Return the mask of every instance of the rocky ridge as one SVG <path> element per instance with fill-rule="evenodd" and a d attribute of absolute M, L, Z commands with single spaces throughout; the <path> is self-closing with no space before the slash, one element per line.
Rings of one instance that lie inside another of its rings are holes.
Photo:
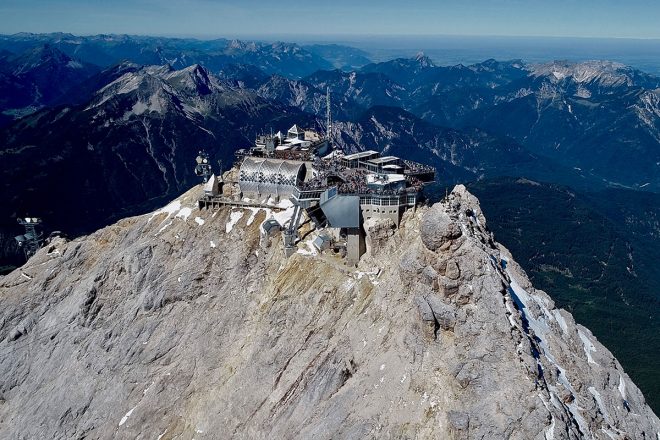
<path fill-rule="evenodd" d="M 475 197 L 458 185 L 445 202 L 406 213 L 398 231 L 387 224 L 369 223 L 369 250 L 355 269 L 331 255 L 319 255 L 302 243 L 300 253 L 284 260 L 278 238 L 268 250 L 259 247 L 259 224 L 271 213 L 261 210 L 202 212 L 193 207 L 198 187 L 151 215 L 129 218 L 81 239 L 53 242 L 22 267 L 0 279 L 0 438 L 367 438 L 657 439 L 660 423 L 613 355 L 544 293 L 534 289 L 507 250 L 494 241 Z"/>

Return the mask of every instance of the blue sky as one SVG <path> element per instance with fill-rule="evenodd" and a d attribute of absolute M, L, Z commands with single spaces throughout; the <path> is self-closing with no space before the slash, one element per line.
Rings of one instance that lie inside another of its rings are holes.
<path fill-rule="evenodd" d="M 324 2 L 281 0 L 272 1 L 168 0 L 0 0 L 0 33 L 64 31 L 76 34 L 123 33 L 161 35 L 215 36 L 268 35 L 357 35 L 361 34 L 563 36 L 597 37 L 660 38 L 660 0 L 422 0 L 418 1 L 392 0 L 328 0 Z"/>

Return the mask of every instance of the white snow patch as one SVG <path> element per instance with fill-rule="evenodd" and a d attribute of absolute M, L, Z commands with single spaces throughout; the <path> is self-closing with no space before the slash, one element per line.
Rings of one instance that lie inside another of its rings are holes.
<path fill-rule="evenodd" d="M 257 214 L 260 210 L 260 208 L 248 207 L 244 209 L 251 211 L 250 217 L 248 219 L 246 225 L 247 223 L 247 226 L 251 225 L 255 219 L 255 218 Z"/>
<path fill-rule="evenodd" d="M 382 270 L 378 267 L 376 267 L 366 272 L 359 271 L 355 271 L 356 276 L 358 281 L 359 280 L 365 276 L 367 276 L 369 280 L 372 284 L 379 284 L 376 280 L 380 274 Z"/>
<path fill-rule="evenodd" d="M 253 223 L 259 211 L 263 210 L 265 213 L 266 219 L 273 218 L 283 227 L 292 218 L 294 210 L 293 204 L 288 200 L 281 201 L 276 205 L 271 197 L 267 199 L 262 201 L 263 204 L 269 204 L 275 208 L 281 209 L 284 211 L 274 211 L 269 208 L 246 207 L 240 208 L 233 208 L 235 209 L 230 216 L 231 220 L 235 215 L 238 222 L 239 216 L 238 218 L 239 209 L 250 211 L 250 215 L 247 220 L 246 225 L 248 226 Z M 252 200 L 248 198 L 243 198 L 243 201 L 249 202 Z M 232 223 L 232 228 L 236 224 Z"/>
<path fill-rule="evenodd" d="M 274 205 L 279 208 L 286 209 L 290 208 L 294 206 L 292 202 L 288 199 L 283 199 L 285 200 L 281 200 L 277 205 Z"/>
<path fill-rule="evenodd" d="M 624 379 L 622 375 L 620 373 L 620 381 L 618 387 L 619 392 L 621 396 L 624 400 L 627 400 L 626 393 L 626 387 Z"/>
<path fill-rule="evenodd" d="M 533 297 L 524 289 L 520 286 L 514 278 L 510 276 L 511 280 L 510 285 L 515 294 L 522 303 L 525 309 L 524 312 L 530 327 L 541 341 L 539 344 L 544 350 L 544 354 L 547 354 L 547 342 L 544 338 L 549 331 L 549 327 L 544 316 L 540 316 L 536 318 L 529 313 L 529 308 L 532 302 L 535 302 L 542 311 L 545 308 L 539 298 Z"/>
<path fill-rule="evenodd" d="M 550 395 L 550 400 L 553 405 L 556 409 L 563 410 L 563 404 L 559 402 L 559 401 L 556 396 L 557 393 L 557 389 L 551 385 L 547 386 L 551 392 Z"/>
<path fill-rule="evenodd" d="M 230 233 L 233 228 L 243 216 L 243 211 L 232 211 L 230 214 L 230 219 L 228 223 L 226 225 L 226 233 Z"/>
<path fill-rule="evenodd" d="M 298 248 L 297 253 L 304 255 L 308 255 L 313 256 L 318 254 L 317 250 L 313 244 L 313 239 L 309 239 L 304 242 L 305 248 Z"/>
<path fill-rule="evenodd" d="M 556 364 L 555 365 L 559 371 L 558 378 L 558 382 L 562 384 L 565 388 L 575 394 L 575 390 L 569 380 L 566 374 L 566 370 Z"/>
<path fill-rule="evenodd" d="M 558 309 L 554 309 L 553 311 L 552 309 L 552 314 L 564 333 L 568 333 L 568 327 L 566 322 L 564 318 Z"/>
<path fill-rule="evenodd" d="M 177 218 L 183 218 L 184 221 L 187 221 L 188 217 L 192 214 L 192 209 L 189 207 L 185 207 L 181 209 L 176 215 Z"/>
<path fill-rule="evenodd" d="M 215 248 L 216 247 L 216 243 L 215 245 L 214 241 L 211 240 L 210 242 L 210 246 L 211 248 Z"/>
<path fill-rule="evenodd" d="M 514 294 L 522 304 L 524 308 L 522 312 L 527 320 L 529 327 L 538 339 L 538 344 L 541 354 L 545 356 L 547 360 L 559 370 L 558 381 L 568 389 L 574 392 L 573 388 L 565 373 L 565 369 L 561 367 L 551 353 L 548 342 L 548 334 L 552 333 L 547 322 L 554 316 L 549 311 L 543 299 L 529 293 L 518 284 L 513 275 L 507 268 L 506 271 L 509 275 L 511 281 L 510 287 Z M 530 309 L 531 303 L 535 303 L 542 313 L 537 317 L 532 316 Z"/>
<path fill-rule="evenodd" d="M 172 221 L 170 221 L 167 223 L 158 230 L 156 234 L 153 235 L 156 236 L 162 232 L 168 227 L 172 224 Z"/>
<path fill-rule="evenodd" d="M 507 302 L 505 305 L 506 308 L 509 313 L 508 318 L 509 321 L 511 326 L 513 327 L 517 327 L 517 325 L 513 317 L 516 312 L 515 312 L 510 303 L 511 302 Z"/>
<path fill-rule="evenodd" d="M 195 221 L 198 225 L 202 226 L 205 222 L 201 217 L 195 217 Z"/>
<path fill-rule="evenodd" d="M 148 222 L 152 220 L 155 216 L 160 214 L 165 213 L 169 216 L 168 217 L 181 209 L 181 203 L 179 200 L 175 200 L 170 203 L 164 207 L 158 210 L 153 213 L 152 214 L 148 220 Z"/>
<path fill-rule="evenodd" d="M 161 440 L 162 437 L 167 433 L 167 429 L 164 430 L 166 431 L 162 431 L 164 432 L 160 434 L 157 438 L 157 440 Z"/>
<path fill-rule="evenodd" d="M 119 423 L 119 426 L 122 426 L 128 419 L 132 414 L 133 412 L 137 407 L 137 406 L 128 411 L 122 418 Z"/>
<path fill-rule="evenodd" d="M 592 357 L 591 352 L 597 352 L 596 348 L 589 338 L 580 330 L 578 330 L 578 334 L 583 344 L 584 351 L 587 357 L 589 363 L 597 364 Z"/>
<path fill-rule="evenodd" d="M 568 406 L 569 410 L 573 416 L 578 425 L 581 432 L 586 433 L 590 432 L 588 425 L 586 421 L 580 412 L 581 409 L 574 400 Z"/>
<path fill-rule="evenodd" d="M 551 420 L 551 424 L 546 430 L 544 434 L 545 440 L 554 440 L 554 436 L 555 420 L 548 403 L 544 398 L 543 394 L 539 393 L 538 396 L 542 402 L 544 406 L 550 414 Z M 551 400 L 553 399 L 554 395 L 552 392 L 550 395 Z M 552 387 L 550 386 L 550 390 L 552 391 Z"/>
<path fill-rule="evenodd" d="M 285 227 L 287 223 L 289 223 L 293 215 L 294 211 L 294 207 L 292 206 L 280 212 L 270 214 L 282 227 Z"/>

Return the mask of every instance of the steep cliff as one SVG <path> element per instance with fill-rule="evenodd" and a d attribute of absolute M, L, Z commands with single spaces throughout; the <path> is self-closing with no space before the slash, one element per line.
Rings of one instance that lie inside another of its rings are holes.
<path fill-rule="evenodd" d="M 445 202 L 406 213 L 398 231 L 385 224 L 369 224 L 369 249 L 357 268 L 348 267 L 336 256 L 316 253 L 303 242 L 295 256 L 284 260 L 278 238 L 268 250 L 259 248 L 259 225 L 269 214 L 264 210 L 201 212 L 193 207 L 198 187 L 151 215 L 129 218 L 72 242 L 56 241 L 20 268 L 0 279 L 0 438 L 197 438 L 368 438 L 657 439 L 660 423 L 613 355 L 544 293 L 534 289 L 506 249 L 492 240 L 477 200 L 459 185 Z"/>

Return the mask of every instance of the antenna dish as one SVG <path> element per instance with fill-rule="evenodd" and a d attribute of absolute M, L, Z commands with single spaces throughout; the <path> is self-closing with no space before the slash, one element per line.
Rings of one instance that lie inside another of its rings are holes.
<path fill-rule="evenodd" d="M 213 173 L 212 168 L 209 162 L 209 158 L 207 153 L 203 151 L 200 151 L 196 159 L 197 164 L 194 170 L 195 175 L 202 178 L 205 184 Z"/>

